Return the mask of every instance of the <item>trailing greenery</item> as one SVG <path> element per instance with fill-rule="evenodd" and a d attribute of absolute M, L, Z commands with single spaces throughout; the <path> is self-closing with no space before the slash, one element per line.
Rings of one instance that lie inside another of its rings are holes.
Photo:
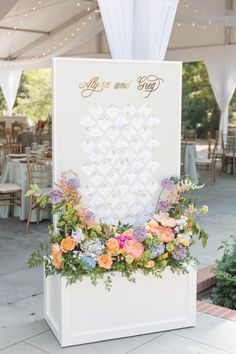
<path fill-rule="evenodd" d="M 232 244 L 227 243 L 229 242 L 224 242 L 220 249 L 224 248 L 224 253 L 222 259 L 218 262 L 217 267 L 213 269 L 216 276 L 216 285 L 212 291 L 212 299 L 215 304 L 232 309 L 236 310 L 236 238 L 234 238 Z"/>

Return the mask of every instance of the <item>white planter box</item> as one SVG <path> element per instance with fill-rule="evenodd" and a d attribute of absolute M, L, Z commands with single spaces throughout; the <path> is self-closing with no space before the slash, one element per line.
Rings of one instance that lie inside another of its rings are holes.
<path fill-rule="evenodd" d="M 191 326 L 195 326 L 196 318 L 196 270 L 189 266 L 189 273 L 185 275 L 173 274 L 168 268 L 164 271 L 162 280 L 151 276 L 144 276 L 141 272 L 136 274 L 136 284 L 131 283 L 117 273 L 113 279 L 112 288 L 110 292 L 105 289 L 104 281 L 100 280 L 95 288 L 88 278 L 69 286 L 65 277 L 51 276 L 45 279 L 45 318 L 54 333 L 63 347 L 73 345 L 131 336 Z"/>

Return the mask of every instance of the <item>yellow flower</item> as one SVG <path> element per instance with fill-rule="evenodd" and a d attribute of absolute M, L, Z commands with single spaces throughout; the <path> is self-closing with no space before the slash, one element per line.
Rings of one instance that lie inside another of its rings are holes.
<path fill-rule="evenodd" d="M 209 206 L 206 205 L 202 206 L 201 211 L 205 214 L 209 213 L 208 212 L 208 207 Z"/>
<path fill-rule="evenodd" d="M 157 258 L 162 261 L 163 260 L 167 258 L 168 258 L 169 255 L 167 251 L 166 253 L 165 253 Z"/>

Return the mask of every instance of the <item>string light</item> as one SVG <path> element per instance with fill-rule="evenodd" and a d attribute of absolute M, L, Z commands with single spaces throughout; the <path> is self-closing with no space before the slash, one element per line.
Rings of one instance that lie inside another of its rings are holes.
<path fill-rule="evenodd" d="M 0 67 L 4 66 L 12 66 L 25 65 L 31 61 L 40 60 L 40 58 L 44 58 L 52 52 L 55 51 L 60 48 L 66 43 L 74 39 L 76 34 L 79 34 L 80 30 L 80 26 L 76 26 L 71 32 L 70 31 L 63 41 L 62 39 L 56 43 L 54 43 L 50 49 L 46 49 L 39 54 L 40 55 L 35 55 L 28 59 L 28 58 L 23 61 L 15 61 L 10 62 L 0 63 Z M 84 27 L 86 26 L 88 20 L 92 20 L 93 17 L 91 13 L 91 8 L 89 8 L 87 17 L 84 18 L 84 20 L 81 25 Z M 93 10 L 94 13 L 99 13 L 100 11 Z M 29 17 L 27 12 L 27 16 L 24 14 L 21 16 Z M 94 14 L 94 19 L 96 19 L 96 17 Z M 21 20 L 23 22 L 22 18 L 19 22 L 19 24 Z M 15 26 L 15 29 L 17 29 L 17 26 Z M 9 30 L 7 34 L 10 34 Z M 0 38 L 4 38 L 4 36 Z"/>

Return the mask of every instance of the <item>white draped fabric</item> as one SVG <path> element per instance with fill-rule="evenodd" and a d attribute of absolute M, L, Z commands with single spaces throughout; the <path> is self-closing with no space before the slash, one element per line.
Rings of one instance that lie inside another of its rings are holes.
<path fill-rule="evenodd" d="M 1 70 L 0 71 L 0 85 L 7 105 L 8 111 L 8 115 L 11 116 L 17 93 L 19 87 L 22 70 L 16 69 L 3 69 Z"/>
<path fill-rule="evenodd" d="M 236 84 L 236 67 L 235 50 L 234 48 L 226 47 L 223 51 L 216 48 L 211 52 L 211 57 L 205 60 L 206 65 L 208 72 L 210 81 L 213 91 L 221 112 L 220 125 L 219 130 L 223 132 L 226 136 L 228 128 L 228 112 L 229 104 L 231 100 L 235 90 Z"/>
<path fill-rule="evenodd" d="M 113 1 L 109 0 L 98 0 L 99 5 L 111 53 L 114 59 L 124 59 L 163 60 L 165 55 L 169 40 L 179 0 L 117 0 Z"/>
<path fill-rule="evenodd" d="M 98 2 L 101 13 L 104 26 L 112 57 L 116 59 L 133 59 L 133 24 L 134 4 L 134 0 L 98 0 Z"/>
<path fill-rule="evenodd" d="M 171 33 L 178 4 L 178 0 L 135 0 L 134 30 L 134 59 L 149 60 L 164 60 L 165 55 Z"/>

